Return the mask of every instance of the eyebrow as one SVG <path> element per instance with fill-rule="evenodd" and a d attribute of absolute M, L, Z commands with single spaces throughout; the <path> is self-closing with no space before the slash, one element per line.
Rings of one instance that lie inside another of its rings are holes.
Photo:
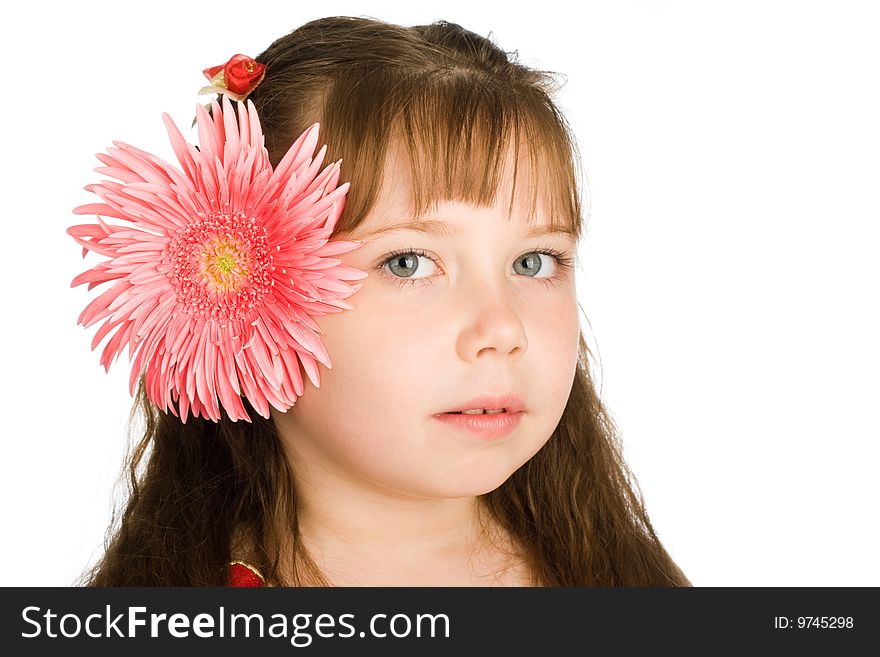
<path fill-rule="evenodd" d="M 407 230 L 445 237 L 454 236 L 460 236 L 463 232 L 461 228 L 453 224 L 433 219 L 425 219 L 425 220 L 405 222 L 379 227 L 364 234 L 362 238 L 370 237 L 394 231 Z M 569 228 L 544 224 L 532 227 L 524 233 L 530 238 L 553 234 L 560 234 L 574 237 L 573 231 Z"/>

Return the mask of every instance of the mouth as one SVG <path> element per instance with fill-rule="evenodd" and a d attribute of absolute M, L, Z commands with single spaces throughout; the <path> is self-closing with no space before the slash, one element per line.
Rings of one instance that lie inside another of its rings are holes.
<path fill-rule="evenodd" d="M 511 434 L 521 422 L 524 411 L 512 412 L 508 408 L 500 409 L 477 409 L 461 411 L 451 411 L 438 414 L 434 417 L 442 423 L 464 434 L 484 440 L 496 440 L 501 439 Z"/>

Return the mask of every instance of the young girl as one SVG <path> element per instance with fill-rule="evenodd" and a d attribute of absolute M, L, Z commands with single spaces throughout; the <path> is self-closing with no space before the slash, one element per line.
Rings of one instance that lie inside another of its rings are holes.
<path fill-rule="evenodd" d="M 312 21 L 278 40 L 253 60 L 241 56 L 206 72 L 224 98 L 199 117 L 200 153 L 221 153 L 261 130 L 273 170 L 294 170 L 291 144 L 315 141 L 314 123 L 334 165 L 320 181 L 328 202 L 320 207 L 330 241 L 309 256 L 311 291 L 304 294 L 279 259 L 263 281 L 309 309 L 296 322 L 256 323 L 249 344 L 235 343 L 235 365 L 219 356 L 235 307 L 198 320 L 206 340 L 142 373 L 150 354 L 135 359 L 133 377 L 147 430 L 130 456 L 131 494 L 123 515 L 113 523 L 103 559 L 82 578 L 87 585 L 462 586 L 686 586 L 690 583 L 660 544 L 621 453 L 615 428 L 594 387 L 579 321 L 573 264 L 583 230 L 575 142 L 552 98 L 553 79 L 514 61 L 488 40 L 446 21 L 408 28 L 360 18 L 330 18 Z M 197 255 L 214 301 L 257 265 L 242 255 L 241 226 L 232 214 L 217 215 L 230 235 Z M 180 268 L 190 267 L 192 233 L 171 243 Z M 272 390 L 259 387 L 258 367 L 285 382 Z M 132 177 L 144 194 L 162 180 Z M 93 284 L 111 279 L 103 270 L 78 281 Z M 174 149 L 183 164 L 193 159 L 179 140 Z M 111 204 L 119 186 L 99 189 Z M 206 362 L 221 363 L 207 376 L 198 373 Z M 351 185 L 332 192 L 339 174 Z M 193 366 L 193 377 L 167 375 Z M 259 352 L 268 343 L 294 347 Z M 259 298 L 236 296 L 258 307 Z"/>

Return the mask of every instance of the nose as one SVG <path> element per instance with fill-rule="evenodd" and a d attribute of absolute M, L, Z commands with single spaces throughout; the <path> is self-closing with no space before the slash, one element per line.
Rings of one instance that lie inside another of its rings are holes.
<path fill-rule="evenodd" d="M 458 337 L 457 348 L 459 357 L 468 362 L 494 355 L 498 357 L 519 357 L 527 350 L 528 342 L 524 326 L 512 295 L 500 286 L 471 286 L 465 295 L 466 301 L 459 306 L 466 314 L 462 330 Z"/>

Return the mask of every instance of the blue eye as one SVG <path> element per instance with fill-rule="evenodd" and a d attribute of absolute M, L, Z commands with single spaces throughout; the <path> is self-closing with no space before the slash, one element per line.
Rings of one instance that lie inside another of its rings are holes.
<path fill-rule="evenodd" d="M 424 252 L 420 250 L 415 249 L 407 251 L 393 252 L 382 262 L 382 266 L 387 268 L 395 277 L 407 280 L 417 280 L 421 277 L 414 277 L 414 274 L 420 270 L 420 258 L 424 258 L 436 265 L 434 259 Z"/>
<path fill-rule="evenodd" d="M 551 255 L 543 252 L 532 252 L 519 257 L 514 263 L 514 271 L 536 279 L 539 273 L 547 271 L 547 266 L 543 264 L 543 260 L 541 256 L 548 256 Z M 541 276 L 541 278 L 553 277 L 552 273 L 548 276 Z"/>
<path fill-rule="evenodd" d="M 573 265 L 573 258 L 552 248 L 543 248 L 523 254 L 513 264 L 513 272 L 538 280 L 547 286 L 565 277 L 566 273 Z M 420 271 L 424 273 L 424 267 L 420 267 L 420 258 L 426 259 L 436 267 L 436 260 L 423 250 L 415 248 L 392 251 L 384 257 L 377 268 L 384 277 L 397 282 L 401 285 L 430 285 L 430 271 L 423 276 L 413 276 Z M 553 257 L 555 267 L 552 273 L 541 276 L 537 275 L 548 270 L 541 256 Z"/>

